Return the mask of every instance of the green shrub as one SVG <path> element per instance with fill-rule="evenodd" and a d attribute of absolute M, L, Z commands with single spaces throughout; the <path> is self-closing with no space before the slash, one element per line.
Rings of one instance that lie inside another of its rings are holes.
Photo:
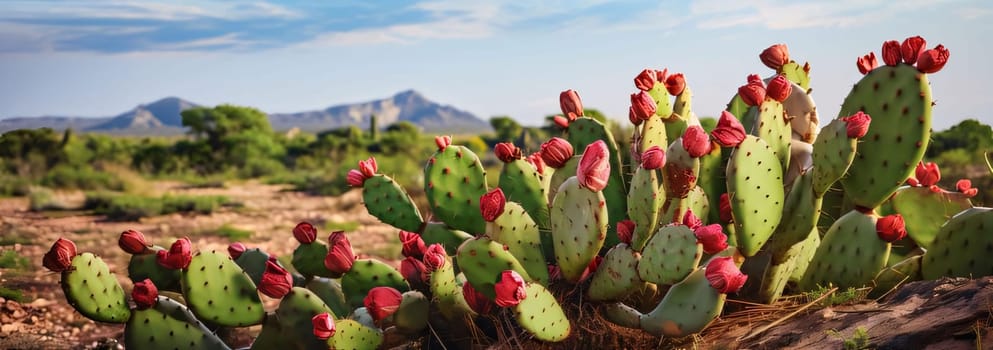
<path fill-rule="evenodd" d="M 161 197 L 150 197 L 137 195 L 104 193 L 89 193 L 84 204 L 84 209 L 92 210 L 95 214 L 106 215 L 108 220 L 117 221 L 131 221 L 146 217 L 179 213 L 187 213 L 210 214 L 223 206 L 231 204 L 229 198 L 222 196 L 182 196 L 168 195 Z"/>
<path fill-rule="evenodd" d="M 29 267 L 29 263 L 28 259 L 19 255 L 16 251 L 12 250 L 5 250 L 0 253 L 0 268 L 5 269 L 20 269 L 24 268 Z"/>
<path fill-rule="evenodd" d="M 81 167 L 77 168 L 66 165 L 59 165 L 48 171 L 41 179 L 40 184 L 46 187 L 64 189 L 95 190 L 109 190 L 120 191 L 125 189 L 125 184 L 117 177 L 109 173 L 98 171 L 90 167 Z"/>
<path fill-rule="evenodd" d="M 239 229 L 228 224 L 224 224 L 213 233 L 219 236 L 225 237 L 231 240 L 240 240 L 250 238 L 253 232 L 248 230 Z"/>
<path fill-rule="evenodd" d="M 25 178 L 13 176 L 13 175 L 0 174 L 0 197 L 13 196 L 24 196 L 29 194 L 30 192 L 31 181 Z"/>

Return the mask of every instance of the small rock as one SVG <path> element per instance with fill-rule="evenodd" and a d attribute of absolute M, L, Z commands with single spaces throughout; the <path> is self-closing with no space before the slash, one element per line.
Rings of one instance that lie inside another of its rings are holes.
<path fill-rule="evenodd" d="M 826 308 L 822 310 L 821 314 L 822 318 L 826 320 L 833 319 L 836 315 L 832 308 Z"/>

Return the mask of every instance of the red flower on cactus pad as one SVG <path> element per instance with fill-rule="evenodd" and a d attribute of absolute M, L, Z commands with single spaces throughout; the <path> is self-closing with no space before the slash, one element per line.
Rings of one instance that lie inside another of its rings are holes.
<path fill-rule="evenodd" d="M 738 88 L 738 94 L 744 103 L 750 106 L 759 106 L 764 101 L 766 94 L 766 89 L 760 78 L 758 81 L 754 81 L 751 80 L 746 84 Z"/>
<path fill-rule="evenodd" d="M 655 71 L 651 69 L 644 69 L 639 75 L 635 77 L 634 82 L 637 89 L 644 91 L 648 91 L 653 88 L 657 81 L 657 75 Z"/>
<path fill-rule="evenodd" d="M 888 66 L 895 66 L 901 62 L 901 44 L 897 41 L 891 40 L 883 43 L 882 50 L 882 56 L 884 63 Z"/>
<path fill-rule="evenodd" d="M 933 162 L 924 163 L 920 161 L 915 170 L 916 179 L 920 186 L 927 187 L 937 185 L 941 178 L 941 174 L 938 165 Z"/>
<path fill-rule="evenodd" d="M 735 293 L 742 287 L 747 280 L 747 276 L 743 274 L 734 262 L 732 257 L 719 257 L 713 259 L 706 267 L 705 275 L 710 285 L 720 293 L 725 294 Z"/>
<path fill-rule="evenodd" d="M 180 239 L 179 239 L 172 244 L 169 250 L 160 250 L 157 252 L 156 261 L 160 266 L 173 270 L 184 269 L 188 266 L 192 258 L 191 247 L 191 241 L 185 237 Z"/>
<path fill-rule="evenodd" d="M 142 232 L 135 230 L 126 230 L 120 236 L 118 242 L 120 248 L 132 255 L 143 254 L 148 250 L 149 245 L 147 242 L 145 237 Z"/>
<path fill-rule="evenodd" d="M 634 126 L 638 126 L 642 124 L 644 122 L 638 117 L 638 113 L 635 111 L 633 106 L 629 106 L 629 120 Z"/>
<path fill-rule="evenodd" d="M 344 231 L 336 231 L 331 234 L 328 239 L 329 248 L 328 253 L 325 257 L 324 262 L 325 267 L 330 271 L 336 274 L 343 274 L 351 270 L 355 260 L 351 245 Z"/>
<path fill-rule="evenodd" d="M 311 244 L 316 240 L 317 236 L 317 229 L 311 224 L 307 222 L 301 222 L 296 225 L 292 231 L 295 238 L 302 244 Z"/>
<path fill-rule="evenodd" d="M 402 244 L 402 255 L 406 257 L 414 257 L 420 260 L 427 248 L 420 234 L 402 230 L 397 234 Z"/>
<path fill-rule="evenodd" d="M 394 314 L 398 309 L 402 301 L 402 294 L 397 290 L 391 287 L 379 286 L 371 289 L 363 301 L 368 312 L 373 317 L 374 321 L 378 322 Z"/>
<path fill-rule="evenodd" d="M 601 191 L 606 187 L 610 174 L 609 152 L 605 143 L 603 140 L 598 140 L 587 146 L 579 162 L 576 175 L 579 182 L 580 186 L 595 192 Z"/>
<path fill-rule="evenodd" d="M 515 160 L 520 159 L 523 157 L 521 149 L 517 147 L 512 143 L 505 142 L 503 143 L 498 143 L 495 147 L 495 153 L 498 159 L 505 163 L 509 163 Z"/>
<path fill-rule="evenodd" d="M 566 118 L 559 115 L 553 117 L 553 122 L 554 124 L 562 129 L 568 129 L 570 123 L 569 119 Z"/>
<path fill-rule="evenodd" d="M 684 91 L 686 84 L 684 76 L 682 73 L 677 73 L 668 76 L 665 80 L 665 84 L 666 88 L 670 95 L 676 96 L 680 95 Z"/>
<path fill-rule="evenodd" d="M 541 157 L 545 164 L 556 169 L 563 167 L 565 163 L 573 157 L 574 153 L 572 145 L 564 139 L 558 137 L 554 137 L 541 145 L 540 149 Z"/>
<path fill-rule="evenodd" d="M 435 271 L 444 267 L 447 262 L 448 255 L 443 246 L 443 245 L 436 243 L 429 246 L 424 254 L 423 261 L 429 271 Z"/>
<path fill-rule="evenodd" d="M 158 294 L 157 288 L 150 279 L 147 278 L 142 281 L 135 283 L 131 295 L 138 309 L 141 310 L 147 309 L 154 306 L 157 300 Z"/>
<path fill-rule="evenodd" d="M 633 232 L 636 226 L 636 223 L 629 219 L 618 221 L 617 225 L 616 230 L 619 240 L 624 243 L 630 245 L 633 237 Z"/>
<path fill-rule="evenodd" d="M 375 175 L 378 170 L 378 166 L 374 157 L 370 157 L 369 159 L 358 162 L 358 169 L 353 169 L 348 172 L 346 179 L 349 184 L 354 187 L 361 187 L 366 179 L 370 178 Z"/>
<path fill-rule="evenodd" d="M 841 118 L 846 124 L 846 133 L 849 138 L 860 138 L 864 137 L 868 130 L 871 122 L 871 117 L 859 110 L 858 112 L 850 116 Z"/>
<path fill-rule="evenodd" d="M 540 176 L 544 174 L 544 168 L 545 164 L 541 156 L 541 152 L 539 151 L 533 153 L 527 157 L 526 156 L 526 161 L 532 165 Z"/>
<path fill-rule="evenodd" d="M 641 91 L 630 95 L 630 100 L 631 104 L 630 111 L 633 111 L 636 118 L 644 121 L 656 114 L 657 109 L 657 105 L 652 97 L 646 91 Z"/>
<path fill-rule="evenodd" d="M 708 254 L 715 254 L 722 251 L 728 247 L 727 236 L 723 233 L 722 228 L 719 224 L 710 224 L 712 225 L 700 226 L 693 229 L 695 235 L 698 243 L 702 244 L 704 252 Z"/>
<path fill-rule="evenodd" d="M 656 77 L 656 81 L 660 82 L 664 82 L 668 76 L 668 72 L 667 68 L 663 68 L 663 70 L 655 70 Z"/>
<path fill-rule="evenodd" d="M 512 270 L 506 270 L 501 273 L 500 280 L 496 283 L 494 288 L 496 295 L 494 302 L 501 307 L 510 307 L 515 306 L 527 297 L 524 280 L 520 274 Z"/>
<path fill-rule="evenodd" d="M 238 259 L 248 248 L 242 243 L 238 242 L 234 242 L 228 246 L 227 250 L 232 259 Z"/>
<path fill-rule="evenodd" d="M 711 135 L 718 144 L 724 147 L 737 147 L 745 139 L 747 134 L 743 126 L 740 122 L 734 115 L 727 111 L 723 111 L 715 129 L 711 131 Z"/>
<path fill-rule="evenodd" d="M 921 53 L 917 60 L 917 67 L 920 72 L 925 73 L 935 73 L 941 70 L 947 62 L 949 55 L 949 51 L 944 46 L 939 44 L 933 49 L 927 50 Z"/>
<path fill-rule="evenodd" d="M 401 261 L 399 270 L 404 279 L 415 289 L 421 289 L 427 286 L 427 284 L 430 279 L 427 268 L 423 262 L 412 256 L 409 256 Z"/>
<path fill-rule="evenodd" d="M 312 317 L 313 333 L 317 339 L 326 340 L 332 337 L 336 332 L 336 325 L 332 316 L 326 311 Z"/>
<path fill-rule="evenodd" d="M 925 50 L 926 44 L 926 40 L 919 36 L 915 36 L 906 38 L 901 45 L 901 55 L 904 62 L 908 64 L 912 64 L 916 63 L 921 53 Z"/>
<path fill-rule="evenodd" d="M 732 208 L 728 193 L 723 193 L 719 198 L 719 217 L 722 223 L 730 223 L 733 219 Z"/>
<path fill-rule="evenodd" d="M 291 289 L 293 285 L 293 279 L 289 272 L 277 263 L 275 257 L 270 257 L 266 263 L 266 267 L 259 283 L 258 290 L 263 294 L 272 298 L 281 298 L 287 294 Z"/>
<path fill-rule="evenodd" d="M 666 155 L 664 151 L 658 146 L 653 146 L 640 155 L 640 159 L 642 168 L 649 170 L 659 169 L 665 165 L 666 159 Z"/>
<path fill-rule="evenodd" d="M 498 187 L 481 196 L 480 201 L 480 209 L 484 220 L 488 222 L 493 222 L 503 213 L 506 202 L 506 198 L 502 190 Z"/>
<path fill-rule="evenodd" d="M 435 138 L 435 142 L 437 147 L 439 151 L 444 151 L 447 147 L 451 145 L 452 141 L 452 140 L 451 136 L 445 135 L 441 136 L 436 136 Z"/>
<path fill-rule="evenodd" d="M 870 53 L 857 59 L 857 67 L 860 73 L 864 75 L 867 74 L 876 68 L 878 64 L 875 53 L 871 51 Z"/>
<path fill-rule="evenodd" d="M 766 95 L 774 100 L 781 102 L 788 98 L 792 91 L 792 84 L 784 75 L 778 75 L 770 81 L 766 89 Z"/>
<path fill-rule="evenodd" d="M 972 187 L 971 181 L 967 179 L 962 179 L 956 182 L 956 189 L 960 192 L 964 194 L 965 196 L 970 198 L 976 196 L 978 193 L 978 189 Z"/>
<path fill-rule="evenodd" d="M 905 227 L 905 222 L 901 214 L 896 214 L 890 215 L 878 219 L 876 225 L 877 236 L 884 241 L 892 243 L 906 237 L 907 233 Z"/>
<path fill-rule="evenodd" d="M 493 309 L 493 302 L 488 299 L 485 295 L 475 289 L 470 282 L 467 281 L 462 284 L 462 294 L 467 303 L 473 311 L 479 314 L 487 314 Z"/>
<path fill-rule="evenodd" d="M 707 154 L 711 151 L 712 145 L 709 136 L 700 125 L 690 125 L 685 131 L 682 137 L 682 145 L 685 151 L 693 158 L 699 158 Z"/>
<path fill-rule="evenodd" d="M 564 115 L 569 116 L 571 113 L 575 116 L 580 116 L 584 115 L 582 102 L 577 92 L 571 89 L 562 92 L 560 95 L 560 106 Z M 574 119 L 574 117 L 570 117 L 568 118 Z"/>
<path fill-rule="evenodd" d="M 790 59 L 788 49 L 785 44 L 775 44 L 764 50 L 760 55 L 761 61 L 768 67 L 778 71 L 782 69 L 785 64 L 789 63 Z"/>
<path fill-rule="evenodd" d="M 353 187 L 362 187 L 366 178 L 359 170 L 355 169 L 351 169 L 347 174 L 346 179 L 349 185 Z"/>
<path fill-rule="evenodd" d="M 699 227 L 703 225 L 702 220 L 697 217 L 692 211 L 692 210 L 688 208 L 683 218 L 682 225 L 689 227 L 692 231 Z"/>

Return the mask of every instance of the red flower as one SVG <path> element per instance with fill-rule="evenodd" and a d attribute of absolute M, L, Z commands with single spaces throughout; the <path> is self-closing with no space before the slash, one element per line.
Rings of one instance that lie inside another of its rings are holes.
<path fill-rule="evenodd" d="M 922 52 L 917 61 L 917 67 L 920 72 L 925 73 L 935 73 L 941 70 L 947 62 L 949 55 L 949 51 L 944 46 L 939 44 L 937 47 Z"/>
<path fill-rule="evenodd" d="M 244 244 L 239 242 L 236 242 L 229 245 L 227 249 L 232 259 L 237 259 L 248 249 Z"/>
<path fill-rule="evenodd" d="M 156 260 L 159 265 L 172 270 L 184 269 L 188 266 L 192 258 L 191 251 L 191 243 L 189 239 L 184 237 L 174 242 L 168 251 L 164 250 L 158 250 Z"/>
<path fill-rule="evenodd" d="M 888 66 L 895 66 L 901 62 L 901 44 L 897 41 L 891 40 L 883 43 L 882 50 L 882 56 L 884 63 Z"/>
<path fill-rule="evenodd" d="M 135 283 L 131 295 L 136 304 L 138 310 L 143 310 L 154 306 L 157 300 L 158 294 L 157 288 L 150 279 L 146 278 L 143 281 Z"/>
<path fill-rule="evenodd" d="M 350 186 L 355 187 L 362 187 L 366 178 L 359 170 L 355 169 L 351 169 L 347 174 L 346 180 Z"/>
<path fill-rule="evenodd" d="M 790 61 L 788 49 L 786 45 L 782 44 L 777 44 L 769 47 L 760 54 L 760 59 L 766 66 L 778 71 L 787 63 Z"/>
<path fill-rule="evenodd" d="M 893 215 L 889 215 L 878 219 L 876 226 L 877 235 L 883 240 L 891 243 L 904 238 L 907 234 L 904 220 L 901 214 L 895 214 Z"/>
<path fill-rule="evenodd" d="M 306 222 L 299 222 L 294 228 L 292 232 L 295 238 L 302 244 L 311 244 L 316 240 L 317 236 L 317 231 L 315 227 L 311 224 Z"/>
<path fill-rule="evenodd" d="M 312 318 L 313 330 L 313 334 L 318 338 L 322 340 L 326 340 L 332 337 L 336 331 L 336 325 L 331 314 L 324 312 L 316 315 Z"/>
<path fill-rule="evenodd" d="M 648 91 L 653 88 L 657 81 L 657 75 L 655 71 L 650 69 L 645 69 L 634 79 L 635 85 L 638 89 L 644 91 Z"/>
<path fill-rule="evenodd" d="M 926 46 L 926 40 L 919 36 L 912 37 L 909 37 L 902 42 L 901 47 L 901 55 L 904 62 L 908 64 L 913 64 L 917 62 L 919 56 L 924 50 Z"/>
<path fill-rule="evenodd" d="M 606 186 L 608 182 L 610 174 L 609 152 L 605 143 L 603 140 L 597 140 L 587 146 L 579 162 L 577 170 L 577 179 L 581 186 L 595 192 L 603 190 Z"/>
<path fill-rule="evenodd" d="M 540 149 L 541 157 L 545 164 L 556 169 L 563 167 L 565 163 L 573 157 L 574 153 L 572 145 L 564 139 L 556 137 L 555 136 L 541 145 Z"/>
<path fill-rule="evenodd" d="M 668 76 L 665 80 L 665 85 L 667 90 L 671 95 L 676 96 L 680 95 L 684 91 L 686 84 L 684 76 L 682 73 L 677 73 Z"/>
<path fill-rule="evenodd" d="M 374 157 L 371 157 L 364 161 L 359 161 L 358 165 L 360 171 L 364 177 L 369 178 L 375 175 L 378 170 L 378 166 L 376 161 Z"/>
<path fill-rule="evenodd" d="M 416 287 L 424 287 L 431 280 L 427 268 L 423 262 L 412 256 L 408 256 L 400 262 L 400 272 L 404 279 L 408 281 L 410 285 L 416 289 L 420 289 Z"/>
<path fill-rule="evenodd" d="M 402 301 L 402 294 L 396 289 L 389 287 L 380 286 L 372 288 L 364 299 L 364 305 L 369 313 L 377 323 L 378 322 L 390 316 L 397 311 Z"/>
<path fill-rule="evenodd" d="M 498 187 L 481 196 L 480 201 L 480 210 L 485 221 L 490 222 L 494 221 L 503 213 L 506 200 L 504 192 Z"/>
<path fill-rule="evenodd" d="M 752 81 L 738 88 L 738 94 L 744 103 L 750 106 L 758 106 L 764 101 L 766 94 L 766 90 L 764 85 L 761 80 L 756 81 Z"/>
<path fill-rule="evenodd" d="M 438 243 L 436 243 L 429 246 L 424 254 L 423 261 L 429 271 L 435 271 L 444 267 L 448 259 L 447 253 L 442 245 Z"/>
<path fill-rule="evenodd" d="M 716 127 L 711 133 L 711 135 L 718 144 L 724 147 L 737 147 L 745 139 L 747 134 L 743 126 L 734 115 L 727 111 L 723 111 Z"/>
<path fill-rule="evenodd" d="M 666 161 L 666 155 L 664 151 L 658 146 L 652 146 L 641 155 L 640 159 L 642 167 L 648 170 L 658 169 L 664 166 Z"/>
<path fill-rule="evenodd" d="M 631 244 L 633 236 L 633 232 L 636 226 L 635 222 L 629 219 L 625 219 L 617 223 L 616 231 L 620 241 L 626 244 Z"/>
<path fill-rule="evenodd" d="M 582 102 L 577 92 L 571 89 L 564 91 L 560 94 L 560 106 L 563 114 L 567 116 L 571 113 L 576 116 L 580 116 L 584 115 Z"/>
<path fill-rule="evenodd" d="M 719 257 L 713 259 L 706 267 L 705 275 L 710 285 L 720 293 L 724 294 L 735 293 L 743 286 L 747 279 L 747 276 L 743 274 L 734 262 L 732 257 Z"/>
<path fill-rule="evenodd" d="M 406 257 L 414 257 L 420 260 L 427 248 L 421 236 L 417 233 L 401 230 L 398 235 L 402 245 L 402 255 Z"/>
<path fill-rule="evenodd" d="M 553 123 L 563 129 L 567 129 L 569 127 L 570 121 L 570 120 L 566 118 L 559 115 L 553 117 Z"/>
<path fill-rule="evenodd" d="M 475 289 L 467 280 L 462 286 L 463 297 L 472 310 L 479 314 L 487 314 L 492 310 L 493 304 L 486 296 Z"/>
<path fill-rule="evenodd" d="M 527 297 L 524 280 L 520 274 L 512 270 L 506 270 L 501 273 L 500 280 L 496 283 L 495 288 L 496 297 L 494 301 L 499 307 L 511 307 L 518 304 Z"/>
<path fill-rule="evenodd" d="M 860 73 L 864 75 L 875 69 L 878 65 L 878 63 L 874 52 L 870 52 L 870 53 L 864 56 L 857 59 L 857 66 Z"/>
<path fill-rule="evenodd" d="M 629 106 L 629 121 L 635 126 L 639 126 L 639 125 L 644 122 L 638 116 L 637 111 L 636 113 L 633 106 Z"/>
<path fill-rule="evenodd" d="M 732 208 L 728 193 L 722 193 L 719 199 L 719 215 L 721 222 L 726 223 L 730 223 L 733 219 Z"/>
<path fill-rule="evenodd" d="M 925 163 L 920 161 L 917 167 L 916 166 L 915 175 L 917 180 L 921 186 L 928 187 L 935 185 L 940 181 L 941 177 L 939 166 L 932 162 Z"/>
<path fill-rule="evenodd" d="M 846 133 L 849 138 L 860 138 L 864 137 L 868 130 L 871 122 L 871 117 L 859 110 L 857 113 L 847 117 L 843 117 L 842 119 L 846 124 Z"/>
<path fill-rule="evenodd" d="M 643 120 L 647 120 L 651 117 L 656 114 L 657 106 L 653 98 L 645 91 L 641 91 L 630 95 L 630 100 L 631 104 L 630 111 L 632 111 L 637 119 Z"/>
<path fill-rule="evenodd" d="M 348 272 L 353 266 L 355 259 L 350 243 L 343 231 L 332 232 L 328 239 L 329 249 L 324 261 L 324 265 L 328 270 L 337 274 L 342 274 Z"/>
<path fill-rule="evenodd" d="M 710 141 L 709 136 L 700 125 L 694 125 L 687 127 L 682 138 L 682 145 L 692 158 L 698 158 L 708 154 L 711 150 L 712 144 Z"/>
<path fill-rule="evenodd" d="M 495 147 L 495 153 L 498 159 L 505 163 L 509 163 L 515 160 L 522 158 L 522 150 L 511 143 L 506 142 L 504 143 L 498 143 Z"/>
<path fill-rule="evenodd" d="M 975 197 L 978 193 L 978 189 L 972 187 L 971 181 L 967 179 L 960 179 L 956 184 L 956 189 L 967 197 Z"/>
<path fill-rule="evenodd" d="M 778 75 L 770 81 L 766 89 L 766 96 L 780 102 L 784 102 L 787 97 L 788 98 L 792 91 L 792 84 L 784 75 Z"/>
<path fill-rule="evenodd" d="M 687 211 L 683 218 L 682 224 L 688 227 L 693 230 L 703 225 L 702 220 L 697 217 L 692 211 L 691 209 L 687 209 Z"/>
<path fill-rule="evenodd" d="M 662 69 L 664 70 L 655 70 L 656 77 L 656 81 L 660 82 L 664 82 L 666 80 L 668 73 L 667 68 Z"/>
<path fill-rule="evenodd" d="M 439 151 L 444 151 L 447 147 L 451 145 L 452 141 L 452 140 L 451 136 L 445 135 L 441 136 L 436 136 L 435 138 L 435 142 L 437 147 Z"/>
<path fill-rule="evenodd" d="M 145 253 L 148 249 L 149 245 L 147 242 L 145 237 L 142 232 L 135 230 L 126 230 L 120 236 L 118 242 L 120 248 L 130 254 L 136 255 Z"/>
<path fill-rule="evenodd" d="M 702 244 L 704 252 L 708 254 L 715 254 L 722 251 L 728 247 L 727 236 L 722 232 L 722 228 L 718 223 L 704 226 L 702 225 L 694 228 L 694 234 L 697 238 L 697 242 Z"/>
<path fill-rule="evenodd" d="M 541 152 L 539 151 L 533 153 L 526 158 L 527 162 L 534 166 L 535 169 L 539 175 L 544 175 L 544 168 L 545 164 L 541 156 Z"/>
<path fill-rule="evenodd" d="M 292 277 L 288 271 L 276 263 L 275 257 L 270 257 L 266 263 L 266 267 L 259 284 L 258 289 L 260 292 L 272 298 L 281 298 L 287 294 L 292 288 Z"/>

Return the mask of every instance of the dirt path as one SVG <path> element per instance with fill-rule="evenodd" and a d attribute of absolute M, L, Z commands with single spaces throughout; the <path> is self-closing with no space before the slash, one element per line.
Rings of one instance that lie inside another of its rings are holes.
<path fill-rule="evenodd" d="M 92 346 L 107 338 L 118 338 L 124 326 L 98 324 L 81 316 L 67 304 L 58 283 L 60 276 L 41 267 L 41 258 L 57 238 L 66 237 L 76 242 L 80 252 L 93 252 L 101 256 L 117 275 L 125 290 L 130 290 L 130 283 L 125 274 L 129 256 L 117 247 L 118 236 L 123 230 L 134 229 L 141 231 L 155 244 L 166 247 L 178 237 L 189 236 L 196 249 L 225 250 L 231 239 L 213 233 L 222 225 L 253 232 L 249 238 L 239 240 L 250 247 L 259 247 L 278 256 L 290 255 L 298 243 L 292 237 L 292 226 L 301 221 L 308 221 L 319 227 L 332 226 L 345 227 L 357 254 L 373 256 L 395 263 L 399 255 L 395 229 L 383 224 L 368 214 L 361 204 L 361 191 L 351 191 L 340 197 L 318 197 L 285 190 L 283 186 L 262 184 L 254 181 L 229 185 L 224 188 L 186 189 L 175 183 L 156 183 L 155 194 L 224 195 L 243 206 L 232 208 L 223 208 L 209 215 L 170 215 L 143 219 L 139 222 L 110 222 L 101 217 L 78 212 L 31 213 L 27 198 L 1 198 L 0 204 L 0 255 L 12 250 L 25 259 L 27 266 L 0 270 L 0 287 L 22 292 L 21 302 L 0 298 L 0 349 L 25 348 L 60 349 Z M 322 237 L 330 233 L 328 229 L 320 229 Z M 67 197 L 80 196 L 76 194 L 61 194 Z"/>

